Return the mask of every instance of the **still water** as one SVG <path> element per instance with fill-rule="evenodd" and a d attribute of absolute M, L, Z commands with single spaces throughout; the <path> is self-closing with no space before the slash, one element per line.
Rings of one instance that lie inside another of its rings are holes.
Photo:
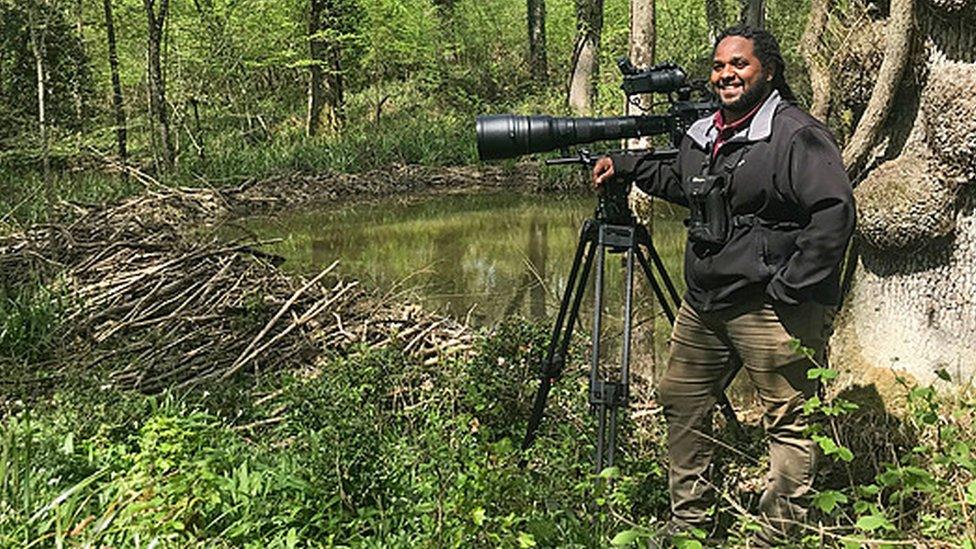
<path fill-rule="evenodd" d="M 582 222 L 593 215 L 595 196 L 499 194 L 433 196 L 425 199 L 395 200 L 355 205 L 343 208 L 303 210 L 247 220 L 246 227 L 262 238 L 283 238 L 282 242 L 270 246 L 270 251 L 286 257 L 286 268 L 313 274 L 338 259 L 342 273 L 362 280 L 368 287 L 422 303 L 426 307 L 482 327 L 514 315 L 540 321 L 554 316 L 570 270 Z M 654 242 L 680 292 L 684 290 L 680 267 L 684 241 L 681 211 L 660 203 L 655 207 Z M 623 269 L 621 260 L 609 254 L 605 273 L 607 313 L 613 315 L 622 303 Z M 635 272 L 636 312 L 652 296 L 638 268 Z"/>

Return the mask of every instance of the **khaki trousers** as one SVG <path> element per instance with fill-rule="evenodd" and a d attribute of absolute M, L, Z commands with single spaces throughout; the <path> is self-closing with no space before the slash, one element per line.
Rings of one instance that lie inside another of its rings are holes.
<path fill-rule="evenodd" d="M 715 493 L 709 474 L 713 451 L 718 442 L 712 436 L 712 414 L 723 380 L 728 375 L 730 354 L 734 352 L 741 358 L 744 369 L 755 386 L 764 409 L 763 423 L 769 440 L 770 471 L 759 505 L 765 524 L 763 538 L 774 539 L 789 530 L 790 524 L 805 520 L 805 506 L 796 501 L 809 493 L 815 475 L 819 450 L 815 442 L 804 436 L 807 419 L 802 413 L 803 402 L 817 393 L 818 381 L 807 379 L 807 370 L 813 366 L 811 360 L 795 351 L 794 338 L 815 352 L 814 358 L 821 364 L 832 315 L 832 309 L 813 302 L 795 306 L 755 302 L 728 311 L 700 314 L 686 303 L 681 305 L 673 331 L 668 368 L 658 387 L 658 397 L 668 423 L 669 481 L 673 521 L 681 527 L 699 527 L 708 530 Z"/>

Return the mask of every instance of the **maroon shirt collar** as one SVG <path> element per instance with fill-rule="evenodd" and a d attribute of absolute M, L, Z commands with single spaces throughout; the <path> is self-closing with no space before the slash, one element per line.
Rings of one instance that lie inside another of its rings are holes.
<path fill-rule="evenodd" d="M 749 125 L 751 121 L 766 101 L 764 100 L 758 102 L 756 106 L 744 116 L 726 125 L 723 114 L 723 109 L 718 109 L 713 116 L 713 126 L 718 130 L 718 134 L 713 144 L 712 153 L 713 158 L 717 155 L 718 151 L 722 144 L 732 136 L 740 129 Z"/>

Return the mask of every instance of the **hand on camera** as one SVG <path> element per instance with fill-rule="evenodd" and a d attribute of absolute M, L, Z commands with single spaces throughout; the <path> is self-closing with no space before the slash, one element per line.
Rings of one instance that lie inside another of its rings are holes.
<path fill-rule="evenodd" d="M 593 188 L 598 190 L 615 175 L 614 165 L 612 159 L 607 156 L 603 156 L 594 165 L 592 173 L 592 184 Z"/>

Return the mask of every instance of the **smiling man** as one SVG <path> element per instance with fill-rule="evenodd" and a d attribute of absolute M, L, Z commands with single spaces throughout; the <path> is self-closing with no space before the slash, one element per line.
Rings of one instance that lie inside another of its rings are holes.
<path fill-rule="evenodd" d="M 634 181 L 643 191 L 689 208 L 685 277 L 688 289 L 673 328 L 668 368 L 656 391 L 668 424 L 669 480 L 672 509 L 672 530 L 712 529 L 715 492 L 710 476 L 713 451 L 712 411 L 729 373 L 731 355 L 735 353 L 755 386 L 764 409 L 763 423 L 768 436 L 770 470 L 758 510 L 764 527 L 759 541 L 771 544 L 783 540 L 793 527 L 803 522 L 819 454 L 817 445 L 804 435 L 809 422 L 802 412 L 803 401 L 816 394 L 818 381 L 807 379 L 807 370 L 822 362 L 833 311 L 839 303 L 839 268 L 855 222 L 852 190 L 831 132 L 797 106 L 784 75 L 784 63 L 777 41 L 768 31 L 746 27 L 733 27 L 724 31 L 715 44 L 710 80 L 722 107 L 713 115 L 693 123 L 682 140 L 677 160 L 664 163 L 645 154 L 624 153 L 601 158 L 592 170 L 595 188 L 614 176 Z M 812 354 L 797 349 L 796 339 Z"/>

